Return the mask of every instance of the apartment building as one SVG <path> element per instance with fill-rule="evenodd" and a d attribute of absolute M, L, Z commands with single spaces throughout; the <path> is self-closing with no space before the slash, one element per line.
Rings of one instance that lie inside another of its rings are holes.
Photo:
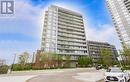
<path fill-rule="evenodd" d="M 46 52 L 54 52 L 58 54 L 63 56 L 70 55 L 72 60 L 76 60 L 77 58 L 77 56 L 86 55 L 88 55 L 87 46 L 86 38 L 85 33 L 84 25 L 83 20 L 83 16 L 81 14 L 67 9 L 53 5 L 51 5 L 45 13 L 44 25 L 43 30 L 42 36 L 41 49 L 42 50 Z"/>
<path fill-rule="evenodd" d="M 113 59 L 117 59 L 118 54 L 116 49 L 115 46 L 110 44 L 106 42 L 90 41 L 89 40 L 87 41 L 89 54 L 90 56 L 93 60 L 93 62 L 95 62 L 100 59 L 101 59 L 101 50 L 105 48 L 110 49 L 112 51 Z"/>
<path fill-rule="evenodd" d="M 130 47 L 130 0 L 106 0 L 107 6 L 110 12 L 113 22 L 113 23 L 115 26 L 115 28 L 122 44 L 123 46 L 127 46 L 126 45 Z"/>
<path fill-rule="evenodd" d="M 129 12 L 130 14 L 130 0 L 124 0 L 125 5 L 127 9 Z"/>

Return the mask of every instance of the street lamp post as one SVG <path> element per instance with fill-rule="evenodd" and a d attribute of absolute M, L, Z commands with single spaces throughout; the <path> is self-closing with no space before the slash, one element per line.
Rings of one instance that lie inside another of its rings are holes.
<path fill-rule="evenodd" d="M 31 66 L 32 66 L 31 68 L 33 69 L 33 64 L 34 62 L 35 56 L 35 52 L 33 52 L 32 62 Z"/>
<path fill-rule="evenodd" d="M 14 57 L 12 65 L 10 67 L 10 75 L 12 71 L 13 70 L 13 66 L 15 62 L 16 56 L 16 54 L 14 54 Z"/>

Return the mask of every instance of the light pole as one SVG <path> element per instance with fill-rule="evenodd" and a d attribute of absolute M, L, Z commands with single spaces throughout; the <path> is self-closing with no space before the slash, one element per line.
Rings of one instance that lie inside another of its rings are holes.
<path fill-rule="evenodd" d="M 33 68 L 34 58 L 35 60 L 35 52 L 33 52 L 32 62 L 31 66 L 33 66 L 30 68 Z"/>
<path fill-rule="evenodd" d="M 119 53 L 117 54 L 119 54 L 117 58 L 118 61 L 121 67 L 122 69 L 123 67 L 121 61 L 123 61 L 123 56 L 122 58 L 121 50 L 119 50 Z"/>
<path fill-rule="evenodd" d="M 10 75 L 12 71 L 13 70 L 13 66 L 15 62 L 16 56 L 16 54 L 14 54 L 14 57 L 13 62 L 10 68 Z"/>

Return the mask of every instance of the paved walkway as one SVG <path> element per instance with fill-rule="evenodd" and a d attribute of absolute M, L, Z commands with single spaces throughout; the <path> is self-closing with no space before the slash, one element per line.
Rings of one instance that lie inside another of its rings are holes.
<path fill-rule="evenodd" d="M 32 71 L 22 71 L 14 72 L 11 74 L 6 74 L 0 75 L 0 82 L 26 82 L 28 79 L 39 76 L 40 75 L 46 75 L 44 76 L 56 74 L 64 71 L 58 70 L 37 70 L 39 71 L 35 70 L 30 70 Z"/>
<path fill-rule="evenodd" d="M 28 75 L 30 76 L 26 75 L 24 76 L 10 76 L 4 77 L 0 77 L 0 82 L 27 82 L 25 81 L 33 77 L 37 77 L 34 75 Z"/>

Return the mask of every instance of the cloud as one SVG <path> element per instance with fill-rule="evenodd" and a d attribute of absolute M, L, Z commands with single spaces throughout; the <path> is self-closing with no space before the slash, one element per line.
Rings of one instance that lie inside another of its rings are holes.
<path fill-rule="evenodd" d="M 88 27 L 90 26 L 86 27 L 86 32 L 87 38 L 88 40 L 92 40 L 104 42 L 108 42 L 113 45 L 115 45 L 117 49 L 121 49 L 121 45 L 118 37 L 114 27 L 111 25 L 107 24 L 103 24 L 103 25 L 100 24 L 96 26 L 98 28 Z"/>
<path fill-rule="evenodd" d="M 31 53 L 36 51 L 36 49 L 40 46 L 36 44 L 33 43 L 39 43 L 37 42 L 33 42 L 19 41 L 14 41 L 16 40 L 12 41 L 8 41 L 2 40 L 4 41 L 0 41 L 0 46 L 1 44 L 0 49 L 0 58 L 2 58 L 6 59 L 8 64 L 11 63 L 12 63 L 14 55 L 15 54 L 17 54 L 17 56 L 23 52 L 23 51 L 27 51 L 31 54 L 33 54 Z"/>
<path fill-rule="evenodd" d="M 13 17 L 3 18 L 5 17 L 0 18 L 0 25 L 1 25 L 0 29 L 0 33 L 19 33 L 30 36 L 34 36 L 32 37 L 37 36 L 35 37 L 39 36 L 39 31 L 43 30 L 42 29 L 42 27 L 41 26 L 43 21 L 41 22 L 43 16 L 43 12 L 44 8 L 42 8 L 39 6 L 34 6 L 30 4 L 28 0 L 16 0 L 15 3 L 15 13 Z"/>
<path fill-rule="evenodd" d="M 44 8 L 42 8 L 38 6 L 33 6 L 26 0 L 16 0 L 15 3 L 15 13 L 14 17 L 9 18 L 0 18 L 0 49 L 0 58 L 4 58 L 8 60 L 7 63 L 11 63 L 12 59 L 14 53 L 18 54 L 24 51 L 27 51 L 31 53 L 37 49 L 41 48 L 40 47 L 41 36 L 42 28 L 42 24 L 43 22 L 41 17 L 45 17 L 43 16 L 41 16 Z"/>

